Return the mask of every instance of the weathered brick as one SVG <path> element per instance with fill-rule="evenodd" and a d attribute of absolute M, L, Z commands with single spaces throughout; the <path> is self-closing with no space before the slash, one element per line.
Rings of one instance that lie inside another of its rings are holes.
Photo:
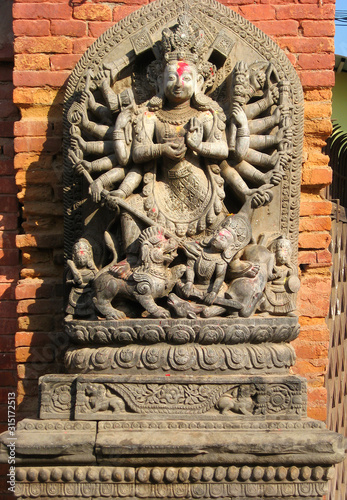
<path fill-rule="evenodd" d="M 15 88 L 13 92 L 13 99 L 15 103 L 20 104 L 35 104 L 40 103 L 41 107 L 43 105 L 61 104 L 63 102 L 64 94 L 61 89 L 29 88 Z"/>
<path fill-rule="evenodd" d="M 52 296 L 54 285 L 53 283 L 48 284 L 46 281 L 38 279 L 31 280 L 29 279 L 19 281 L 17 285 L 15 294 L 17 300 L 29 299 L 34 298 L 48 298 Z"/>
<path fill-rule="evenodd" d="M 60 178 L 55 171 L 51 170 L 44 170 L 38 167 L 34 167 L 29 171 L 19 171 L 16 176 L 16 181 L 17 185 L 24 187 L 28 184 L 31 186 L 37 184 L 41 185 L 44 184 L 55 185 Z"/>
<path fill-rule="evenodd" d="M 298 19 L 305 20 L 303 19 L 323 20 L 334 19 L 335 13 L 334 5 L 325 5 L 321 6 L 316 4 L 317 5 L 294 5 L 290 5 L 276 6 L 276 15 L 277 19 L 286 20 Z"/>
<path fill-rule="evenodd" d="M 47 264 L 34 264 L 27 268 L 23 267 L 20 272 L 21 278 L 32 278 L 52 277 L 61 278 L 62 274 L 62 269 L 58 266 L 51 263 Z"/>
<path fill-rule="evenodd" d="M 42 54 L 19 54 L 15 56 L 15 69 L 19 71 L 28 70 L 42 70 L 49 69 L 49 56 Z"/>
<path fill-rule="evenodd" d="M 332 94 L 332 90 L 330 89 L 307 89 L 305 92 L 304 96 L 305 100 L 305 106 L 307 105 L 307 101 L 320 101 L 325 103 L 327 102 L 331 105 Z"/>
<path fill-rule="evenodd" d="M 15 123 L 14 126 L 15 136 L 31 136 L 48 135 L 52 135 L 53 127 L 53 122 L 50 123 L 45 120 L 22 120 Z"/>
<path fill-rule="evenodd" d="M 57 106 L 53 105 L 51 106 L 27 106 L 21 107 L 21 115 L 23 119 L 43 119 L 47 120 L 49 119 L 53 120 L 57 119 L 61 119 L 62 113 L 61 105 Z"/>
<path fill-rule="evenodd" d="M 303 87 L 333 87 L 335 82 L 335 76 L 334 71 L 330 70 L 318 71 L 305 71 L 303 70 L 298 72 Z"/>
<path fill-rule="evenodd" d="M 55 234 L 50 233 L 48 234 L 34 234 L 36 235 L 23 234 L 17 235 L 16 239 L 16 243 L 19 249 L 20 248 L 36 247 L 41 248 L 52 248 L 61 247 L 63 243 L 63 238 L 62 234 Z"/>
<path fill-rule="evenodd" d="M 50 20 L 27 20 L 19 19 L 13 21 L 13 30 L 15 36 L 50 36 Z"/>
<path fill-rule="evenodd" d="M 323 37 L 328 36 L 333 37 L 335 33 L 335 24 L 333 20 L 329 21 L 321 20 L 317 21 L 315 20 L 313 21 L 303 21 L 301 25 L 303 29 L 303 33 L 305 37 Z"/>
<path fill-rule="evenodd" d="M 62 21 L 56 20 L 51 20 L 51 31 L 52 35 L 61 35 L 75 37 L 84 37 L 87 33 L 87 23 L 83 21 L 77 20 L 66 20 Z"/>
<path fill-rule="evenodd" d="M 72 14 L 72 8 L 67 4 L 60 4 L 56 2 L 48 3 L 44 3 L 40 2 L 39 4 L 25 3 L 15 3 L 13 7 L 13 19 L 32 19 L 34 20 L 39 19 L 70 19 Z"/>
<path fill-rule="evenodd" d="M 54 349 L 50 346 L 46 346 L 42 347 L 34 346 L 36 347 L 17 347 L 15 352 L 16 356 L 16 361 L 19 363 L 35 363 L 39 362 L 46 363 L 50 363 L 54 361 L 55 357 Z"/>
<path fill-rule="evenodd" d="M 15 152 L 35 152 L 44 150 L 47 152 L 55 153 L 60 150 L 62 143 L 61 139 L 52 137 L 49 138 L 45 137 L 16 137 L 14 141 Z"/>
<path fill-rule="evenodd" d="M 17 318 L 15 319 L 7 318 L 9 319 L 2 319 L 1 324 L 2 334 L 11 334 L 13 335 L 17 329 Z M 1 365 L 2 368 L 5 369 L 7 368 Z M 20 273 L 17 273 L 17 280 L 18 278 L 18 274 Z"/>
<path fill-rule="evenodd" d="M 324 318 L 327 316 L 329 308 L 329 302 L 331 287 L 331 279 L 330 275 L 322 275 L 324 276 L 316 275 L 302 277 L 301 282 L 301 288 L 298 295 L 298 306 L 301 316 L 318 317 Z M 320 293 L 316 293 L 318 289 Z"/>
<path fill-rule="evenodd" d="M 22 187 L 22 190 L 18 194 L 18 199 L 24 203 L 32 201 L 38 202 L 51 201 L 52 199 L 52 185 L 38 185 L 34 186 L 28 185 L 30 186 L 26 189 Z M 22 264 L 25 264 L 24 260 Z"/>
<path fill-rule="evenodd" d="M 249 5 L 245 6 L 240 6 L 240 13 L 247 19 L 251 21 L 264 20 L 271 20 L 275 19 L 275 8 L 269 5 Z"/>
<path fill-rule="evenodd" d="M 4 62 L 1 65 L 1 78 L 0 80 L 3 82 L 11 82 L 12 80 L 12 70 L 13 72 L 12 64 Z"/>
<path fill-rule="evenodd" d="M 15 86 L 24 86 L 35 87 L 47 85 L 54 87 L 60 87 L 66 83 L 68 78 L 70 75 L 70 71 L 59 71 L 55 72 L 51 71 L 35 71 L 37 72 L 29 71 L 15 71 L 13 79 Z"/>
<path fill-rule="evenodd" d="M 329 217 L 319 216 L 321 217 L 301 217 L 299 223 L 299 230 L 302 231 L 330 231 L 331 227 L 331 218 Z"/>
<path fill-rule="evenodd" d="M 20 37 L 15 40 L 15 52 L 19 54 L 24 53 L 72 53 L 72 40 L 66 37 L 52 37 Z"/>
<path fill-rule="evenodd" d="M 17 197 L 13 194 L 14 195 L 3 194 L 5 195 L 0 195 L 0 201 L 1 211 L 5 213 L 10 213 L 10 212 L 18 214 L 18 202 Z M 1 167 L 0 170 L 1 172 Z"/>
<path fill-rule="evenodd" d="M 0 373 L 0 386 L 3 387 L 15 388 L 17 383 L 17 378 L 15 372 L 1 370 Z"/>
<path fill-rule="evenodd" d="M 310 418 L 323 421 L 323 422 L 326 421 L 327 417 L 327 409 L 326 404 L 325 406 L 314 408 L 310 406 L 308 406 L 307 414 L 309 418 Z"/>
<path fill-rule="evenodd" d="M 36 299 L 31 299 L 23 300 L 19 301 L 17 307 L 17 314 L 54 314 L 58 310 L 59 306 L 62 307 L 62 304 L 56 299 L 40 299 L 34 298 Z"/>
<path fill-rule="evenodd" d="M 312 359 L 327 358 L 328 352 L 329 342 L 318 342 L 315 340 L 311 342 L 295 341 L 293 343 L 297 357 L 301 359 Z"/>
<path fill-rule="evenodd" d="M 322 186 L 331 184 L 332 180 L 332 169 L 328 168 L 312 168 L 304 171 L 303 170 L 302 179 L 303 184 L 313 186 L 322 185 Z"/>
<path fill-rule="evenodd" d="M 332 131 L 332 124 L 330 119 L 326 118 L 327 119 L 310 120 L 306 120 L 304 124 L 304 133 L 307 135 L 311 134 L 317 137 L 317 135 L 321 135 L 325 138 L 329 137 Z"/>
<path fill-rule="evenodd" d="M 74 67 L 77 63 L 80 58 L 80 56 L 76 54 L 65 54 L 61 55 L 52 55 L 50 58 L 50 65 L 52 70 L 55 71 L 63 70 L 68 69 L 73 69 Z"/>
<path fill-rule="evenodd" d="M 304 251 L 300 250 L 298 254 L 298 263 L 299 265 L 303 264 L 307 265 L 308 264 L 315 264 L 317 261 L 316 251 Z"/>
<path fill-rule="evenodd" d="M 280 36 L 289 35 L 297 35 L 299 27 L 299 22 L 294 20 L 283 21 L 273 20 L 268 21 L 259 21 L 253 22 L 256 26 L 267 34 L 271 36 L 276 36 L 276 37 Z"/>
<path fill-rule="evenodd" d="M 95 40 L 95 38 L 89 37 L 87 38 L 80 38 L 76 40 L 73 41 L 73 53 L 82 55 L 89 47 Z"/>
<path fill-rule="evenodd" d="M 73 16 L 75 19 L 97 21 L 112 21 L 112 12 L 109 6 L 105 5 L 81 4 L 83 5 L 78 5 L 74 7 L 73 12 Z"/>
<path fill-rule="evenodd" d="M 40 331 L 45 331 L 47 332 L 53 330 L 53 317 L 50 315 L 31 315 L 29 316 L 20 316 L 18 319 L 18 326 L 19 330 Z"/>
<path fill-rule="evenodd" d="M 299 54 L 298 59 L 298 66 L 304 69 L 310 69 L 314 70 L 323 69 L 325 70 L 334 68 L 335 58 L 334 54 Z"/>
<path fill-rule="evenodd" d="M 320 263 L 324 264 L 329 265 L 332 263 L 332 256 L 330 251 L 326 250 L 319 250 L 317 253 L 317 262 Z"/>
<path fill-rule="evenodd" d="M 3 300 L 14 300 L 15 298 L 15 285 L 12 283 L 1 283 L 0 281 L 0 298 Z M 1 280 L 1 276 L 0 278 Z"/>
<path fill-rule="evenodd" d="M 114 22 L 106 22 L 90 21 L 88 24 L 88 32 L 89 36 L 96 38 L 97 38 L 102 34 L 108 29 L 113 26 L 114 26 Z"/>
<path fill-rule="evenodd" d="M 0 351 L 0 366 L 5 370 L 15 370 L 16 366 L 15 362 L 15 358 L 13 354 L 11 353 L 1 353 Z"/>
<path fill-rule="evenodd" d="M 9 283 L 17 280 L 19 276 L 19 267 L 11 266 L 2 266 L 1 273 L 1 282 L 4 283 Z M 3 331 L 4 326 L 2 322 L 1 326 Z"/>
<path fill-rule="evenodd" d="M 332 110 L 332 106 L 331 101 L 314 101 L 308 100 L 310 101 L 305 101 L 305 118 L 310 119 L 318 118 L 320 119 L 323 117 L 331 117 Z"/>
<path fill-rule="evenodd" d="M 331 241 L 331 237 L 330 234 L 323 232 L 304 232 L 299 234 L 299 248 L 310 249 L 323 249 L 328 248 Z"/>
<path fill-rule="evenodd" d="M 307 53 L 334 52 L 334 40 L 331 38 L 311 38 L 297 37 L 291 36 L 293 37 L 281 37 L 276 40 L 282 49 L 287 49 L 291 52 L 296 53 Z"/>
<path fill-rule="evenodd" d="M 7 301 L 3 300 L 0 304 L 0 322 L 2 318 L 15 318 L 17 317 L 16 310 L 16 303 L 13 301 Z M 9 263 L 9 268 L 10 266 L 14 267 L 13 263 Z M 2 266 L 5 267 L 5 266 L 6 265 Z M 1 334 L 0 337 L 1 339 Z"/>
<path fill-rule="evenodd" d="M 17 393 L 19 398 L 23 394 L 26 398 L 31 396 L 32 397 L 38 397 L 38 385 L 36 384 L 32 384 L 32 382 L 31 381 L 23 380 L 24 381 L 19 380 L 17 386 Z"/>
<path fill-rule="evenodd" d="M 113 12 L 113 22 L 117 22 L 124 18 L 139 8 L 138 7 L 137 5 L 128 5 L 122 6 L 118 5 L 120 6 L 115 6 Z"/>

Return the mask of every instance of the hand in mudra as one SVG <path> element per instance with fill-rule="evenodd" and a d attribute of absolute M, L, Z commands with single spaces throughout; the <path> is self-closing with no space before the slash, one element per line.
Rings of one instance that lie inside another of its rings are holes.
<path fill-rule="evenodd" d="M 180 160 L 184 158 L 187 149 L 184 143 L 180 143 L 172 141 L 173 142 L 168 142 L 162 145 L 162 154 L 167 157 L 173 160 Z"/>
<path fill-rule="evenodd" d="M 192 117 L 194 118 L 191 118 L 187 135 L 187 144 L 190 148 L 194 150 L 198 150 L 202 142 L 203 138 L 203 127 L 200 121 L 196 117 Z"/>

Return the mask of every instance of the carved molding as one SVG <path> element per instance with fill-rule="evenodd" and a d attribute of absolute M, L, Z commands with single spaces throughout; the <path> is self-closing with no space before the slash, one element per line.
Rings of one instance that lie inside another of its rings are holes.
<path fill-rule="evenodd" d="M 16 495 L 21 497 L 40 498 L 72 497 L 77 498 L 117 498 L 121 497 L 136 498 L 226 498 L 252 498 L 256 497 L 275 498 L 289 497 L 312 498 L 325 494 L 327 490 L 326 482 L 331 477 L 332 468 L 318 466 L 290 467 L 279 466 L 255 467 L 245 465 L 241 467 L 232 466 L 226 467 L 142 467 L 138 468 L 128 467 L 17 467 L 16 472 Z"/>
<path fill-rule="evenodd" d="M 130 344 L 139 342 L 147 344 L 154 344 L 158 342 L 166 342 L 170 344 L 182 344 L 193 343 L 205 345 L 218 344 L 241 344 L 245 343 L 258 344 L 265 342 L 289 342 L 295 339 L 299 333 L 299 326 L 296 317 L 280 318 L 265 318 L 257 317 L 257 319 L 221 319 L 217 322 L 213 320 L 191 320 L 187 319 L 165 320 L 160 321 L 147 319 L 93 322 L 77 320 L 66 321 L 64 327 L 66 332 L 75 344 L 91 344 L 96 345 L 119 344 Z"/>
<path fill-rule="evenodd" d="M 203 346 L 195 344 L 187 344 L 176 346 L 172 346 L 165 344 L 156 344 L 151 346 L 133 345 L 121 347 L 69 348 L 65 356 L 65 366 L 70 373 L 84 373 L 96 371 L 112 372 L 119 373 L 125 369 L 137 372 L 141 370 L 150 372 L 157 370 L 163 371 L 184 372 L 200 370 L 207 372 L 215 372 L 229 370 L 234 373 L 255 373 L 270 369 L 274 372 L 284 371 L 295 363 L 295 352 L 293 346 L 286 344 L 236 345 L 232 346 L 220 345 Z"/>

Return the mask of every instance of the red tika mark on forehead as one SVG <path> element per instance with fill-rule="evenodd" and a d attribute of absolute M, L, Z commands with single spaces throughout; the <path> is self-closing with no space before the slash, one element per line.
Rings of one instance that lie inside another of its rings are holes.
<path fill-rule="evenodd" d="M 190 67 L 189 64 L 184 61 L 178 61 L 177 66 L 177 73 L 180 77 L 185 71 L 190 71 Z"/>
<path fill-rule="evenodd" d="M 81 254 L 79 255 L 84 255 L 85 253 L 85 251 L 81 249 L 79 253 Z"/>

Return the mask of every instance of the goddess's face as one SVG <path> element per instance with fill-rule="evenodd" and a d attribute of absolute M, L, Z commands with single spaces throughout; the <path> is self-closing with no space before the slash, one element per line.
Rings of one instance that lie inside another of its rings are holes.
<path fill-rule="evenodd" d="M 172 61 L 165 67 L 164 78 L 164 93 L 169 102 L 178 103 L 189 101 L 196 91 L 197 77 L 197 71 L 195 65 L 184 61 Z"/>
<path fill-rule="evenodd" d="M 83 243 L 83 242 L 79 242 L 75 244 L 74 251 L 74 260 L 77 265 L 83 267 L 81 266 L 86 266 L 88 262 L 89 250 L 89 249 L 86 244 Z"/>

